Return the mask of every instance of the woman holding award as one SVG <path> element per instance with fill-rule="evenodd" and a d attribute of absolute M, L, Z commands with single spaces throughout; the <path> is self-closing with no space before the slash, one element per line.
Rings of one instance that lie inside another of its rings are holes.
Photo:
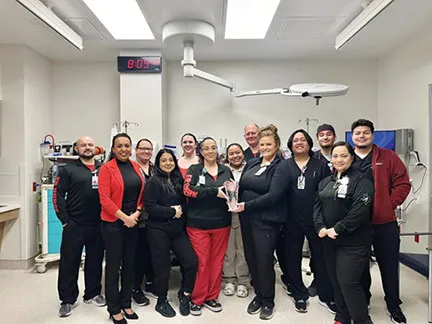
<path fill-rule="evenodd" d="M 191 296 L 192 305 L 190 311 L 191 315 L 201 315 L 202 306 L 219 313 L 223 308 L 218 301 L 221 285 L 222 269 L 231 226 L 231 214 L 228 210 L 225 195 L 222 190 L 224 183 L 233 177 L 228 167 L 217 163 L 218 153 L 218 148 L 214 139 L 207 137 L 200 144 L 200 153 L 203 159 L 202 163 L 190 166 L 187 172 L 184 185 L 184 193 L 188 200 L 187 232 L 198 259 L 198 269 L 194 289 Z"/>
<path fill-rule="evenodd" d="M 243 171 L 239 185 L 239 205 L 233 212 L 241 212 L 240 218 L 245 254 L 256 296 L 248 306 L 247 310 L 248 314 L 260 314 L 260 319 L 269 319 L 273 317 L 274 313 L 275 283 L 275 275 L 273 263 L 273 253 L 275 249 L 281 226 L 286 220 L 286 206 L 285 195 L 290 182 L 286 180 L 289 173 L 286 162 L 278 154 L 281 142 L 275 126 L 270 125 L 260 129 L 259 134 L 259 149 L 261 157 L 248 162 Z"/>
<path fill-rule="evenodd" d="M 222 279 L 225 285 L 223 291 L 224 295 L 231 296 L 235 294 L 239 297 L 243 298 L 248 296 L 248 288 L 250 281 L 249 272 L 244 253 L 243 243 L 240 225 L 239 214 L 237 213 L 232 213 L 232 222 L 228 246 L 223 267 L 223 274 Z M 245 162 L 245 155 L 243 149 L 240 144 L 233 143 L 228 146 L 226 155 L 229 163 L 229 167 L 234 176 L 234 180 L 238 183 L 246 163 Z M 239 187 L 235 186 L 235 191 Z M 228 189 L 225 193 L 229 194 Z M 228 187 L 231 183 L 227 183 Z M 235 284 L 237 284 L 237 288 L 236 290 Z"/>

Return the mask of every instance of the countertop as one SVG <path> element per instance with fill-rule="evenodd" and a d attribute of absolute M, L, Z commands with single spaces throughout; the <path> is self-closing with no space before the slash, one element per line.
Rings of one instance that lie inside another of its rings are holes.
<path fill-rule="evenodd" d="M 3 213 L 18 209 L 22 208 L 21 207 L 20 205 L 12 204 L 0 204 L 0 213 Z"/>

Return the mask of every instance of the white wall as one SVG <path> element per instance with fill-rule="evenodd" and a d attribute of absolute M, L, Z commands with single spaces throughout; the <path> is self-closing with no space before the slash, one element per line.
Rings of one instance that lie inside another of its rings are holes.
<path fill-rule="evenodd" d="M 81 136 L 86 135 L 93 137 L 98 145 L 103 146 L 108 152 L 110 147 L 110 131 L 114 123 L 119 121 L 119 99 L 120 87 L 119 75 L 117 71 L 115 62 L 107 63 L 89 63 L 55 62 L 53 66 L 53 132 L 56 140 L 75 140 Z"/>
<path fill-rule="evenodd" d="M 52 62 L 38 53 L 28 48 L 25 49 L 24 82 L 25 132 L 25 156 L 26 174 L 24 191 L 25 207 L 21 217 L 25 217 L 25 226 L 22 231 L 22 243 L 25 248 L 23 252 L 23 259 L 28 259 L 38 253 L 38 217 L 37 193 L 33 191 L 32 187 L 33 182 L 41 183 L 40 174 L 42 163 L 39 146 L 45 135 L 52 132 Z"/>
<path fill-rule="evenodd" d="M 414 128 L 414 140 L 415 148 L 419 153 L 424 164 L 431 165 L 430 154 L 430 134 L 428 85 L 432 83 L 432 38 L 429 32 L 404 45 L 390 56 L 379 62 L 378 71 L 378 125 L 382 128 Z M 402 230 L 406 232 L 431 230 L 432 222 L 429 221 L 429 171 L 428 171 L 421 191 L 416 197 L 417 199 L 407 211 L 406 222 Z M 402 238 L 402 251 L 413 253 L 426 253 L 427 239 L 423 236 L 419 244 L 414 242 L 412 238 Z M 419 186 L 423 170 L 416 168 L 410 168 L 410 175 L 413 179 L 415 188 Z M 414 197 L 410 196 L 407 201 Z"/>
<path fill-rule="evenodd" d="M 0 199 L 2 203 L 18 203 L 21 207 L 19 218 L 12 222 L 7 223 L 5 236 L 0 256 L 0 260 L 26 260 L 38 253 L 37 234 L 37 195 L 32 190 L 32 182 L 39 182 L 41 162 L 39 154 L 39 145 L 45 134 L 51 130 L 51 93 L 52 89 L 51 84 L 52 75 L 51 70 L 51 62 L 39 54 L 24 46 L 1 46 L 0 51 L 0 62 L 2 90 L 1 146 L 0 169 Z"/>
<path fill-rule="evenodd" d="M 201 80 L 184 78 L 179 62 L 169 62 L 170 80 L 169 84 L 168 125 L 168 143 L 179 146 L 180 136 L 186 132 L 192 132 L 198 135 L 210 135 L 217 139 L 227 137 L 228 143 L 235 141 L 246 145 L 243 138 L 243 129 L 246 124 L 254 122 L 262 126 L 271 122 L 279 128 L 281 138 L 285 146 L 289 135 L 297 128 L 306 128 L 304 121 L 306 117 L 319 119 L 319 123 L 332 123 L 335 127 L 340 139 L 344 139 L 344 132 L 349 129 L 352 121 L 361 117 L 377 120 L 377 76 L 375 63 L 325 62 L 312 62 L 276 62 L 272 63 L 252 62 L 199 62 L 198 67 L 207 72 L 212 73 L 236 83 L 238 89 L 245 90 L 286 87 L 296 83 L 319 82 L 342 83 L 351 87 L 347 96 L 322 99 L 320 106 L 316 106 L 314 99 L 292 98 L 281 96 L 270 96 L 235 98 L 231 97 L 229 90 Z M 310 133 L 314 136 L 318 123 L 310 123 Z"/>
<path fill-rule="evenodd" d="M 8 204 L 13 203 L 22 205 L 23 201 L 21 197 L 22 191 L 22 185 L 24 177 L 23 167 L 25 162 L 25 156 L 24 149 L 25 143 L 23 134 L 24 130 L 24 48 L 21 46 L 0 46 L 0 62 L 2 90 L 0 137 L 0 202 Z M 9 259 L 17 260 L 21 259 L 21 229 L 25 224 L 20 216 L 18 219 L 7 223 L 5 229 L 2 248 L 0 254 L 0 260 Z"/>

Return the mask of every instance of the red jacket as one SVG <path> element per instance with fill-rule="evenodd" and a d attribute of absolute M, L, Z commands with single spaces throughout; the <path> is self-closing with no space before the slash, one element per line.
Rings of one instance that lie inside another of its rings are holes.
<path fill-rule="evenodd" d="M 390 150 L 381 148 L 373 144 L 372 166 L 374 182 L 374 190 L 375 188 L 373 207 L 372 224 L 384 224 L 392 222 L 396 220 L 395 208 L 405 201 L 411 189 L 411 185 L 409 179 L 406 167 L 397 154 Z"/>
<path fill-rule="evenodd" d="M 115 158 L 104 164 L 100 169 L 98 182 L 101 207 L 101 219 L 108 222 L 113 222 L 119 219 L 115 215 L 118 210 L 121 209 L 124 191 L 124 185 L 122 176 L 116 160 Z M 143 201 L 144 179 L 139 164 L 131 160 L 129 160 L 142 182 L 142 186 L 138 200 L 137 208 L 143 209 Z"/>

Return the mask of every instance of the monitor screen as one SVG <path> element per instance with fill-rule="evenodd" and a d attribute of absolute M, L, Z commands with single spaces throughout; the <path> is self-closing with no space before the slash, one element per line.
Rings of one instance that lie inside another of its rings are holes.
<path fill-rule="evenodd" d="M 374 138 L 373 143 L 382 148 L 391 149 L 389 150 L 395 151 L 395 131 L 393 130 L 380 130 L 374 132 Z M 352 140 L 352 132 L 350 131 L 346 131 L 345 134 L 345 141 L 349 143 L 350 143 L 350 145 L 354 146 L 354 144 Z"/>

